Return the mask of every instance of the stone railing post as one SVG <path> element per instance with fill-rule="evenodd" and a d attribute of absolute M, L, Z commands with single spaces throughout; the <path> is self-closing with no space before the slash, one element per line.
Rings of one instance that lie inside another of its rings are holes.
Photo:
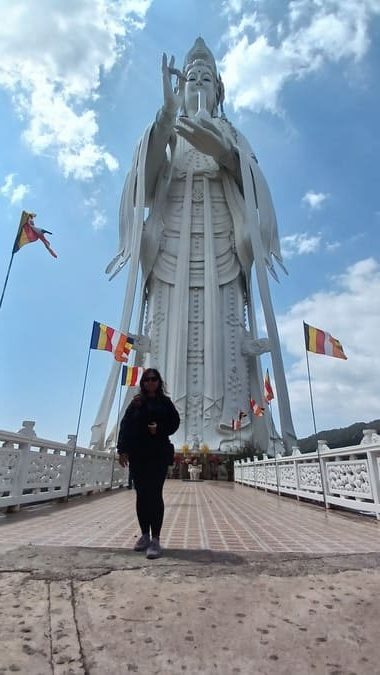
<path fill-rule="evenodd" d="M 329 491 L 328 481 L 325 458 L 323 457 L 323 453 L 330 450 L 326 440 L 320 439 L 318 441 L 318 456 L 319 460 L 321 477 L 322 491 L 326 509 L 330 508 L 327 498 Z"/>
<path fill-rule="evenodd" d="M 36 432 L 34 431 L 35 421 L 31 420 L 23 420 L 21 429 L 16 433 L 21 437 L 18 445 L 20 452 L 20 456 L 18 464 L 13 488 L 14 496 L 18 498 L 18 503 L 8 507 L 7 512 L 18 512 L 21 507 L 21 500 L 26 482 L 26 478 L 28 473 L 30 463 L 31 439 L 36 437 Z"/>
<path fill-rule="evenodd" d="M 116 462 L 118 462 L 118 453 L 116 447 L 110 447 L 109 450 L 110 455 L 112 459 L 110 463 L 110 485 L 108 489 L 112 491 L 115 466 Z M 128 466 L 128 473 L 129 471 L 129 464 Z"/>
<path fill-rule="evenodd" d="M 293 459 L 293 463 L 294 473 L 296 484 L 296 498 L 298 502 L 300 498 L 298 492 L 299 494 L 299 483 L 298 466 L 298 462 L 294 459 Z M 292 446 L 292 455 L 291 455 L 293 458 L 298 457 L 302 454 L 298 446 Z"/>
<path fill-rule="evenodd" d="M 24 436 L 28 438 L 33 438 L 37 437 L 37 435 L 34 429 L 35 423 L 35 421 L 31 420 L 23 420 L 21 429 L 16 433 L 20 435 L 20 436 Z"/>
<path fill-rule="evenodd" d="M 268 455 L 265 453 L 263 453 L 262 458 L 262 464 L 264 472 L 264 491 L 267 492 L 267 469 L 266 460 L 268 460 Z"/>
<path fill-rule="evenodd" d="M 66 444 L 67 451 L 66 449 L 65 468 L 65 476 L 64 474 L 65 481 L 63 486 L 66 493 L 64 497 L 62 497 L 60 501 L 67 502 L 69 498 L 70 485 L 74 470 L 75 454 L 77 443 L 77 434 L 68 434 L 67 436 L 68 440 Z"/>
<path fill-rule="evenodd" d="M 379 442 L 380 440 L 380 436 L 377 432 L 376 429 L 363 429 L 363 437 L 361 442 L 360 445 L 366 445 L 375 444 Z"/>
<path fill-rule="evenodd" d="M 367 450 L 368 469 L 371 487 L 374 501 L 376 504 L 376 516 L 379 521 L 380 519 L 380 466 L 379 451 Z M 363 429 L 363 438 L 360 445 L 362 446 L 378 444 L 380 440 L 380 436 L 375 429 Z"/>

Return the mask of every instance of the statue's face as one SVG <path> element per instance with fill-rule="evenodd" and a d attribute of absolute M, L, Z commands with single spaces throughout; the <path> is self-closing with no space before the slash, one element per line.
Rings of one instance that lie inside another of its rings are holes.
<path fill-rule="evenodd" d="M 199 92 L 203 92 L 205 102 L 205 106 L 208 112 L 211 113 L 215 105 L 216 97 L 216 91 L 214 78 L 210 69 L 205 65 L 198 65 L 194 64 L 189 70 L 187 74 L 185 88 L 185 108 L 188 115 L 195 114 L 198 110 Z"/>

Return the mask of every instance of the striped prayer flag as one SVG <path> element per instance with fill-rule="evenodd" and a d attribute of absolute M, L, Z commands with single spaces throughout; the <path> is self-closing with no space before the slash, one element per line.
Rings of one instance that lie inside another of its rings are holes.
<path fill-rule="evenodd" d="M 104 324 L 95 321 L 94 320 L 90 346 L 91 349 L 104 350 L 112 352 L 116 360 L 120 362 L 127 362 L 129 353 L 133 347 L 134 343 L 134 338 L 126 335 Z"/>
<path fill-rule="evenodd" d="M 46 248 L 53 257 L 57 258 L 57 254 L 53 250 L 50 245 L 50 243 L 45 236 L 45 233 L 52 234 L 52 233 L 44 229 L 37 228 L 34 223 L 35 214 L 22 211 L 19 227 L 13 247 L 13 254 L 19 251 L 21 247 L 27 244 L 32 243 L 40 239 Z"/>
<path fill-rule="evenodd" d="M 267 403 L 274 399 L 274 395 L 270 380 L 268 368 L 264 379 L 264 396 Z"/>
<path fill-rule="evenodd" d="M 265 411 L 265 409 L 257 404 L 255 400 L 251 398 L 250 401 L 250 408 L 254 415 L 257 416 L 263 416 Z"/>
<path fill-rule="evenodd" d="M 137 386 L 143 373 L 145 368 L 137 366 L 125 366 L 124 364 L 122 372 L 121 385 L 132 386 Z"/>
<path fill-rule="evenodd" d="M 317 328 L 311 326 L 304 322 L 303 321 L 304 326 L 305 344 L 306 350 L 314 353 L 326 355 L 346 360 L 347 359 L 340 341 L 333 337 L 328 333 Z"/>
<path fill-rule="evenodd" d="M 241 424 L 240 420 L 235 420 L 233 417 L 232 421 L 231 428 L 235 431 L 240 429 L 241 428 Z"/>

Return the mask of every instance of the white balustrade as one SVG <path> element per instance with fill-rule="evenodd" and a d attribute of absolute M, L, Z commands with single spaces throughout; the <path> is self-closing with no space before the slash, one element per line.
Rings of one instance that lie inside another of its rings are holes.
<path fill-rule="evenodd" d="M 325 441 L 318 441 L 318 451 L 302 454 L 294 447 L 292 456 L 271 458 L 234 461 L 234 479 L 237 483 L 312 501 L 316 501 L 357 511 L 372 513 L 380 520 L 380 438 L 374 430 L 364 430 L 362 444 L 344 448 L 330 449 Z M 75 445 L 75 436 L 70 436 L 67 444 L 36 437 L 33 421 L 25 421 L 19 432 L 15 433 L 0 430 L 0 508 L 11 507 L 18 508 L 22 505 L 123 486 L 128 484 L 128 471 L 119 466 L 116 450 L 97 451 Z"/>
<path fill-rule="evenodd" d="M 9 507 L 19 508 L 22 504 L 35 503 L 52 499 L 64 498 L 72 495 L 87 494 L 124 485 L 128 483 L 128 471 L 119 466 L 116 450 L 104 451 L 97 451 L 75 445 L 75 436 L 70 435 L 67 444 L 40 438 L 35 434 L 33 421 L 26 421 L 18 433 L 14 433 L 0 430 L 0 508 Z"/>
<path fill-rule="evenodd" d="M 380 436 L 373 430 L 364 430 L 361 445 L 332 449 L 323 440 L 318 441 L 318 451 L 302 453 L 295 447 L 291 456 L 272 458 L 239 460 L 234 462 L 234 481 L 240 484 L 276 492 L 280 494 L 287 494 L 310 501 L 325 502 L 327 507 L 332 505 L 367 513 L 374 514 L 380 520 Z"/>

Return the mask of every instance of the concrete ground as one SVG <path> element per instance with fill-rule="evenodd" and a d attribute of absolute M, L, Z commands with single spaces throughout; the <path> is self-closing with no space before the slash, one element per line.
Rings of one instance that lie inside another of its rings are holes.
<path fill-rule="evenodd" d="M 378 524 L 367 517 L 340 514 L 240 486 L 169 481 L 166 488 L 167 513 L 163 542 L 167 547 L 163 558 L 152 562 L 130 549 L 139 531 L 133 517 L 134 493 L 124 491 L 72 501 L 68 504 L 28 508 L 17 514 L 4 515 L 0 522 L 0 674 L 14 672 L 42 675 L 153 673 L 198 673 L 272 675 L 380 675 L 380 542 Z M 122 514 L 123 545 L 109 546 L 108 539 L 113 537 L 113 522 L 119 523 Z M 178 521 L 182 522 L 183 542 L 176 533 Z M 85 545 L 77 545 L 78 529 Z M 51 544 L 52 535 L 60 540 L 60 545 Z M 176 546 L 169 544 L 174 535 L 179 539 Z M 293 528 L 293 547 L 288 530 Z M 198 539 L 214 546 L 199 545 Z M 101 545 L 95 543 L 102 531 Z"/>

